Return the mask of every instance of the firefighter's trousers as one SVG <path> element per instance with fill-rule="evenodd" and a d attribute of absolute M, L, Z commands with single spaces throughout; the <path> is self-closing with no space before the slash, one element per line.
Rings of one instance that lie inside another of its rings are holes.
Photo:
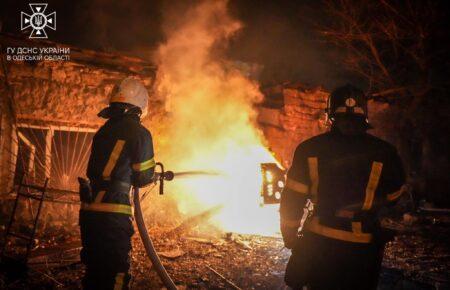
<path fill-rule="evenodd" d="M 118 213 L 99 212 L 80 210 L 80 226 L 82 245 L 81 260 L 86 266 L 86 272 L 82 282 L 84 289 L 128 289 L 129 280 L 131 278 L 129 273 L 130 261 L 129 254 L 131 250 L 131 238 L 134 232 L 130 215 Z"/>
<path fill-rule="evenodd" d="M 304 237 L 300 238 L 295 246 L 292 250 L 292 255 L 287 266 L 285 280 L 287 285 L 295 289 L 302 289 L 302 286 L 308 286 L 311 290 L 322 289 L 339 289 L 346 290 L 361 289 L 368 290 L 377 288 L 378 278 L 380 271 L 384 245 L 379 245 L 375 243 L 370 243 L 364 244 L 348 242 L 332 239 L 309 232 L 305 232 Z"/>

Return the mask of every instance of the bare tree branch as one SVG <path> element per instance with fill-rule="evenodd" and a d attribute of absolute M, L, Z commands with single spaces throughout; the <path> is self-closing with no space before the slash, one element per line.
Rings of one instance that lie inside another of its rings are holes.
<path fill-rule="evenodd" d="M 418 83 L 426 83 L 430 68 L 429 63 L 434 54 L 427 52 L 427 42 L 431 33 L 432 23 L 436 13 L 436 8 L 433 1 L 404 1 L 382 0 L 378 1 L 362 0 L 325 0 L 326 13 L 330 16 L 331 21 L 326 22 L 319 30 L 326 39 L 342 49 L 345 55 L 343 62 L 349 71 L 353 71 L 366 79 L 372 88 L 379 90 L 408 86 Z M 419 76 L 420 80 L 413 79 Z"/>

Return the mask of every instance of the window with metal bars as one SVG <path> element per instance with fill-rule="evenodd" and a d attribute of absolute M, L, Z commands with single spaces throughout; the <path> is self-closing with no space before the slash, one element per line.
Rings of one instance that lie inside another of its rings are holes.
<path fill-rule="evenodd" d="M 77 191 L 78 187 L 77 180 L 77 176 L 85 176 L 86 169 L 89 157 L 90 149 L 95 129 L 74 127 L 58 126 L 39 126 L 28 124 L 19 124 L 17 133 L 15 137 L 17 141 L 15 151 L 14 181 L 16 185 L 24 173 L 27 177 L 27 181 L 32 183 L 41 184 L 46 177 L 50 178 L 49 183 L 49 188 L 62 190 Z"/>

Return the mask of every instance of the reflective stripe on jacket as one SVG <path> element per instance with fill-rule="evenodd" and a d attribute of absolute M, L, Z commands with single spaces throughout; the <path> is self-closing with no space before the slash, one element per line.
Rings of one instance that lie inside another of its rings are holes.
<path fill-rule="evenodd" d="M 90 211 L 109 212 L 127 214 L 131 215 L 131 211 L 129 193 L 129 187 L 124 187 L 120 188 L 112 186 L 108 187 L 108 184 L 115 184 L 119 183 L 142 187 L 152 182 L 155 164 L 151 133 L 141 124 L 138 115 L 126 115 L 126 114 L 109 119 L 98 131 L 93 138 L 92 148 L 87 171 L 87 175 L 93 185 L 94 202 L 90 204 L 83 204 L 81 209 Z M 102 184 L 102 186 L 94 186 L 97 184 Z"/>
<path fill-rule="evenodd" d="M 399 157 L 395 148 L 386 142 L 369 134 L 364 134 L 356 136 L 347 136 L 334 129 L 329 132 L 312 138 L 302 143 L 297 147 L 291 167 L 288 173 L 286 186 L 283 192 L 280 208 L 281 222 L 281 230 L 285 240 L 291 238 L 296 235 L 306 199 L 310 198 L 315 204 L 314 217 L 305 225 L 305 229 L 325 237 L 356 243 L 369 243 L 373 241 L 373 233 L 378 230 L 377 212 L 380 207 L 396 201 L 401 195 L 400 189 L 404 182 L 404 171 Z"/>

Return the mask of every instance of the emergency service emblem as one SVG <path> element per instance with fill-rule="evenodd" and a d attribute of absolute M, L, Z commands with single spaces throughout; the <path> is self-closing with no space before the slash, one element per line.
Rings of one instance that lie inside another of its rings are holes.
<path fill-rule="evenodd" d="M 29 36 L 30 39 L 39 38 L 44 39 L 48 38 L 45 29 L 49 28 L 56 31 L 56 11 L 48 14 L 44 14 L 48 4 L 44 3 L 30 3 L 29 5 L 31 9 L 32 14 L 30 15 L 21 11 L 21 30 L 27 29 L 31 27 L 32 30 Z"/>
<path fill-rule="evenodd" d="M 357 104 L 356 103 L 355 99 L 351 98 L 347 98 L 345 101 L 346 106 L 349 107 L 353 107 Z"/>

